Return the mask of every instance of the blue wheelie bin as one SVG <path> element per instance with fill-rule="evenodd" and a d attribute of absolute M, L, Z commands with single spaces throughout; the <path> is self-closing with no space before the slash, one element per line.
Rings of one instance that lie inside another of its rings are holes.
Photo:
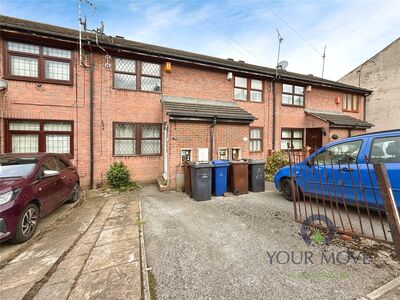
<path fill-rule="evenodd" d="M 213 165 L 212 176 L 212 193 L 216 196 L 222 196 L 227 190 L 227 183 L 228 175 L 229 161 L 219 160 L 214 160 L 210 163 Z"/>

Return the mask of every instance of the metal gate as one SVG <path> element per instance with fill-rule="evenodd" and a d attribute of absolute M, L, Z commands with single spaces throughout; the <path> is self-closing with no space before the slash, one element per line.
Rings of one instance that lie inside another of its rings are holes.
<path fill-rule="evenodd" d="M 381 179 L 381 171 L 377 166 L 370 163 L 366 156 L 365 163 L 359 164 L 350 157 L 344 155 L 343 159 L 334 162 L 331 154 L 319 156 L 315 156 L 313 160 L 304 160 L 307 156 L 305 152 L 289 150 L 288 151 L 295 221 L 314 227 L 328 229 L 334 228 L 336 232 L 352 236 L 358 236 L 390 244 L 395 244 L 396 251 L 400 256 L 400 243 L 396 236 L 398 229 L 398 220 L 392 219 L 398 216 L 396 207 L 389 208 L 386 204 L 386 196 L 382 189 L 386 187 L 390 189 L 390 182 Z M 384 169 L 383 163 L 379 167 Z"/>

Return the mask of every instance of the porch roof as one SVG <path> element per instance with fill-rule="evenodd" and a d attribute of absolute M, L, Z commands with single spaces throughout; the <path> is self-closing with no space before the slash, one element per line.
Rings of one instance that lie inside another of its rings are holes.
<path fill-rule="evenodd" d="M 200 121 L 213 121 L 214 119 L 219 122 L 234 123 L 241 123 L 248 124 L 254 121 L 257 118 L 245 110 L 239 107 L 233 102 L 200 99 L 192 98 L 168 96 L 163 96 L 161 101 L 166 111 L 167 115 L 169 115 L 171 119 L 175 120 Z"/>
<path fill-rule="evenodd" d="M 329 123 L 330 127 L 343 128 L 352 128 L 363 129 L 370 128 L 374 125 L 365 121 L 346 115 L 342 113 L 328 112 L 322 112 L 309 110 L 305 110 L 306 114 L 312 116 Z"/>

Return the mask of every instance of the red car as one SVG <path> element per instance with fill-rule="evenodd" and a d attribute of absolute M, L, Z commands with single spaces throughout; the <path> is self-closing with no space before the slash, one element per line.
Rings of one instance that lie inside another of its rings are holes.
<path fill-rule="evenodd" d="M 27 241 L 32 237 L 36 230 L 39 219 L 54 210 L 67 201 L 72 202 L 76 202 L 79 198 L 80 185 L 77 170 L 65 155 L 45 153 L 39 153 L 35 154 L 4 154 L 0 155 L 0 242 L 10 239 L 14 243 L 21 243 Z"/>

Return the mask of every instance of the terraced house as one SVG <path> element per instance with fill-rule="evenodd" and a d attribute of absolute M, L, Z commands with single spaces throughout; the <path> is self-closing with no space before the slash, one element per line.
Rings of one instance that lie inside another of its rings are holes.
<path fill-rule="evenodd" d="M 98 36 L 85 32 L 82 37 L 83 59 L 80 64 L 78 31 L 35 22 L 2 16 L 0 20 L 1 48 L 1 152 L 58 152 L 71 154 L 81 176 L 81 185 L 89 187 L 100 185 L 105 181 L 105 174 L 110 164 L 121 159 L 129 168 L 133 179 L 139 181 L 153 181 L 164 176 L 170 188 L 179 188 L 182 184 L 182 164 L 185 160 L 204 161 L 215 159 L 266 158 L 272 151 L 292 147 L 297 150 L 307 146 L 314 148 L 335 139 L 364 132 L 371 124 L 365 122 L 365 100 L 371 91 L 309 75 L 298 74 L 255 65 L 136 42 L 117 37 Z"/>

